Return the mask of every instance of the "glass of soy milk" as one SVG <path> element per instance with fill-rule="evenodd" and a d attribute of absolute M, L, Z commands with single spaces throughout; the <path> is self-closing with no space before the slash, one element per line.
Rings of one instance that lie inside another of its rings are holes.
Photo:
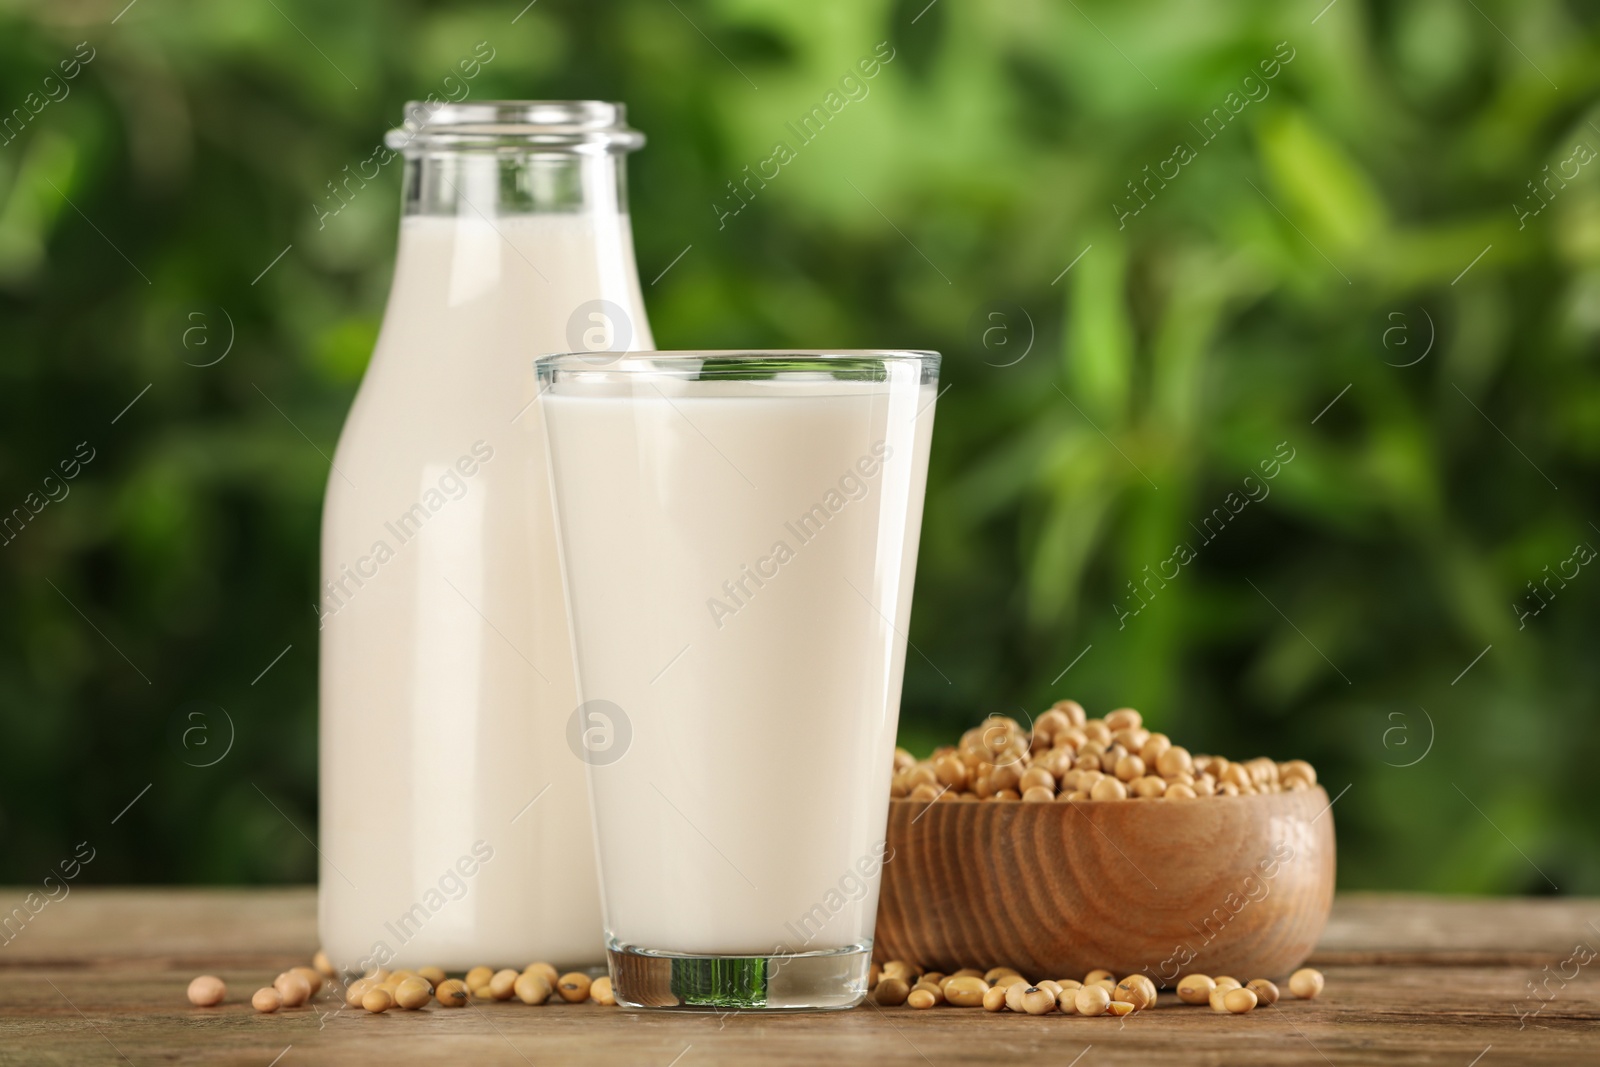
<path fill-rule="evenodd" d="M 939 362 L 937 353 L 900 351 L 641 352 L 553 355 L 536 361 L 580 702 L 569 742 L 587 758 L 609 962 L 616 998 L 629 1006 L 711 1010 L 847 1008 L 865 997 L 885 839 L 886 816 Z"/>

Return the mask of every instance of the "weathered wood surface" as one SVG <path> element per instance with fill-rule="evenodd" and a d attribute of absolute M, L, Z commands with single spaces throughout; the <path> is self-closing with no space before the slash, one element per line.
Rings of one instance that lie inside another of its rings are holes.
<path fill-rule="evenodd" d="M 1044 1063 L 1085 1066 L 1174 1062 L 1197 1065 L 1390 1064 L 1490 1067 L 1505 1064 L 1600 1064 L 1600 960 L 1576 963 L 1600 948 L 1600 900 L 1485 900 L 1377 895 L 1341 895 L 1312 961 L 1328 975 L 1326 994 L 1314 1002 L 1286 1000 L 1243 1017 L 1218 1016 L 1163 995 L 1159 1008 L 1123 1020 L 991 1015 L 976 1009 L 861 1009 L 828 1015 L 672 1015 L 583 1006 L 526 1007 L 517 1003 L 377 1016 L 348 1011 L 325 1018 L 305 1009 L 258 1017 L 245 1002 L 252 991 L 314 948 L 314 893 L 310 890 L 82 890 L 50 905 L 0 951 L 0 1065 L 223 1064 L 288 1067 L 324 1063 L 561 1064 L 694 1067 L 707 1064 L 935 1065 Z M 220 973 L 230 985 L 229 1003 L 217 1009 L 192 1009 L 183 996 L 188 979 L 200 972 Z M 0 889 L 0 905 L 19 901 L 25 891 Z"/>

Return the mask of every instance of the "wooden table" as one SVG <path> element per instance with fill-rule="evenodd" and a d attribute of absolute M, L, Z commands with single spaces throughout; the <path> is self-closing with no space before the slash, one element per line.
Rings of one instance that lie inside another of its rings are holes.
<path fill-rule="evenodd" d="M 327 1014 L 301 1009 L 261 1017 L 247 1007 L 250 993 L 315 948 L 312 890 L 80 890 L 42 910 L 0 953 L 0 1065 L 215 1064 L 291 1067 L 314 1063 L 557 1064 L 698 1067 L 708 1064 L 942 1065 L 1272 1064 L 1411 1064 L 1482 1067 L 1509 1064 L 1600 1064 L 1600 959 L 1578 963 L 1600 950 L 1600 900 L 1484 900 L 1388 895 L 1343 894 L 1313 960 L 1327 975 L 1326 993 L 1313 1003 L 1288 999 L 1241 1017 L 1215 1015 L 1164 994 L 1158 1008 L 1123 1019 L 989 1014 L 977 1009 L 880 1009 L 869 1005 L 846 1013 L 778 1016 L 635 1013 L 592 1005 L 527 1007 L 515 1001 L 453 1011 Z M 229 984 L 229 1004 L 213 1009 L 190 1008 L 183 992 L 192 975 L 218 972 Z M 0 890 L 0 905 L 20 901 L 26 890 Z M 1529 995 L 1529 980 L 1541 983 L 1542 1001 Z"/>

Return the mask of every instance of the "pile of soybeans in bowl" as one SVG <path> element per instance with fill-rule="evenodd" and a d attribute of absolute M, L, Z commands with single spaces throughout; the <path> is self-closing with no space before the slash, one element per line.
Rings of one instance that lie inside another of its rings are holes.
<path fill-rule="evenodd" d="M 1031 731 L 1010 717 L 995 715 L 963 734 L 957 746 L 942 746 L 922 761 L 900 747 L 895 750 L 890 797 L 915 801 L 1106 801 L 1132 799 L 1179 800 L 1311 790 L 1317 783 L 1316 770 L 1304 760 L 1278 762 L 1264 756 L 1236 763 L 1218 755 L 1194 755 L 1162 733 L 1146 730 L 1139 711 L 1123 707 L 1098 718 L 1089 718 L 1081 704 L 1071 699 L 1058 701 L 1032 724 Z"/>

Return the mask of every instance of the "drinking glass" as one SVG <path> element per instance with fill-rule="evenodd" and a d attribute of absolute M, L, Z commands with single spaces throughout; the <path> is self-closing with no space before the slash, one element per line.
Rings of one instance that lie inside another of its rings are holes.
<path fill-rule="evenodd" d="M 823 1009 L 852 1007 L 865 997 L 881 868 L 891 860 L 884 831 L 940 356 L 911 351 L 569 353 L 537 360 L 580 704 L 569 723 L 569 744 L 588 764 L 609 962 L 617 1001 L 628 1006 L 694 1009 Z"/>

